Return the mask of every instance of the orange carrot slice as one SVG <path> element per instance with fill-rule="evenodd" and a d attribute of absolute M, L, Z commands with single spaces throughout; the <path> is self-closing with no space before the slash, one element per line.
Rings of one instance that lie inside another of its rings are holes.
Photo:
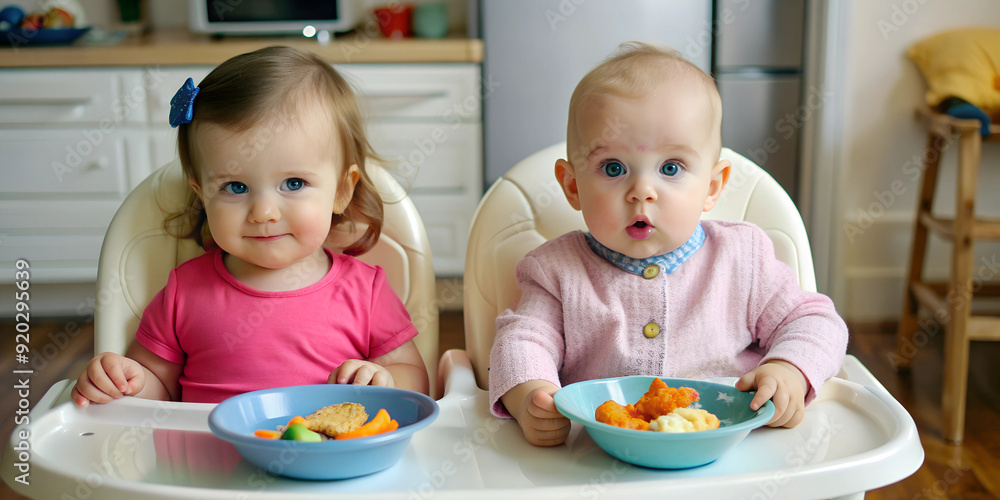
<path fill-rule="evenodd" d="M 384 408 L 379 410 L 372 420 L 353 431 L 337 435 L 334 439 L 348 439 L 371 436 L 392 430 L 389 428 L 394 420 L 391 419 L 387 411 Z"/>
<path fill-rule="evenodd" d="M 267 439 L 280 439 L 281 433 L 275 430 L 259 429 L 254 432 L 255 436 Z"/>
<path fill-rule="evenodd" d="M 286 428 L 291 426 L 292 424 L 296 424 L 296 423 L 304 425 L 307 425 L 307 421 L 306 419 L 302 417 L 297 415 L 297 416 L 292 417 L 286 425 Z"/>

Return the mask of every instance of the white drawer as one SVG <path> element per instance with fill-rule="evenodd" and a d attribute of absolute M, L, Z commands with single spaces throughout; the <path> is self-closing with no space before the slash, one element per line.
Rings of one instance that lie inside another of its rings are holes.
<path fill-rule="evenodd" d="M 477 124 L 462 124 L 426 123 L 420 124 L 374 121 L 369 124 L 369 138 L 376 153 L 386 161 L 386 166 L 411 194 L 423 193 L 430 194 L 462 193 L 471 189 L 478 190 L 482 184 L 481 161 L 481 126 Z"/>
<path fill-rule="evenodd" d="M 355 65 L 337 65 L 336 69 L 346 76 L 359 91 L 362 110 L 369 119 L 405 119 L 420 118 L 457 123 L 479 121 L 481 114 L 481 95 L 479 83 L 480 70 L 478 64 L 452 64 L 448 65 L 414 64 L 372 65 L 359 64 Z"/>
<path fill-rule="evenodd" d="M 72 282 L 89 282 L 96 281 L 96 270 L 103 238 L 102 234 L 46 235 L 20 235 L 8 236 L 0 241 L 0 266 L 6 269 L 14 269 L 14 261 L 21 258 L 27 259 L 31 264 L 32 284 L 41 283 Z M 12 272 L 0 278 L 0 284 L 12 284 L 14 276 Z"/>
<path fill-rule="evenodd" d="M 0 73 L 0 88 L 4 89 L 0 97 L 0 124 L 77 123 L 109 124 L 123 120 L 130 109 L 129 103 L 123 98 L 121 71 L 102 69 L 79 70 L 75 69 L 33 69 L 29 70 L 7 69 Z"/>
<path fill-rule="evenodd" d="M 430 242 L 435 274 L 439 276 L 460 276 L 464 271 L 465 256 L 471 220 L 479 198 L 466 195 L 421 195 L 413 194 L 411 198 L 420 215 Z"/>
<path fill-rule="evenodd" d="M 55 129 L 45 130 L 0 130 L 0 149 L 4 153 L 5 177 L 4 182 L 0 183 L 0 194 L 9 195 L 64 194 L 73 193 L 89 195 L 110 195 L 121 199 L 131 187 L 127 175 L 126 150 L 125 143 L 127 134 L 95 127 L 72 130 Z"/>
<path fill-rule="evenodd" d="M 64 199 L 42 200 L 0 200 L 0 214 L 3 220 L 0 231 L 9 234 L 24 234 L 42 231 L 52 234 L 67 234 L 83 232 L 105 233 L 113 217 L 121 203 L 120 199 L 106 200 L 68 200 Z"/>

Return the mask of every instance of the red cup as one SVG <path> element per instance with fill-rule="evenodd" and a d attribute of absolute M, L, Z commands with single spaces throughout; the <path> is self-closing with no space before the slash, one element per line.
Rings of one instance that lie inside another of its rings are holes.
<path fill-rule="evenodd" d="M 411 4 L 401 4 L 395 3 L 391 5 L 375 9 L 374 14 L 383 36 L 389 38 L 401 38 L 411 36 L 411 21 L 413 8 Z"/>

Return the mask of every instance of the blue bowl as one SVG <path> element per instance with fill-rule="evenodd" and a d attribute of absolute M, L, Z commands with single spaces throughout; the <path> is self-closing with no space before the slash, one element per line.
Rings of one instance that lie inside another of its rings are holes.
<path fill-rule="evenodd" d="M 18 27 L 6 30 L 0 30 L 0 48 L 4 45 L 8 45 L 12 47 L 41 45 L 65 45 L 70 44 L 90 30 L 90 27 L 80 28 L 40 29 L 26 30 Z"/>
<path fill-rule="evenodd" d="M 325 384 L 288 387 L 255 391 L 235 396 L 219 403 L 209 416 L 209 427 L 216 436 L 231 443 L 245 460 L 272 474 L 302 479 L 322 480 L 343 479 L 370 474 L 390 467 L 400 459 L 415 432 L 429 425 L 437 418 L 439 411 L 437 403 L 426 395 L 406 390 L 372 386 Z M 380 408 L 384 408 L 399 424 L 399 428 L 392 432 L 363 438 L 309 442 L 263 439 L 252 434 L 259 429 L 274 429 L 296 415 L 306 416 L 322 407 L 343 402 L 354 402 L 364 406 L 371 420 Z"/>
<path fill-rule="evenodd" d="M 556 408 L 569 419 L 583 424 L 594 441 L 609 454 L 628 463 L 656 469 L 676 469 L 696 467 L 713 462 L 744 439 L 750 431 L 766 424 L 774 416 L 775 408 L 770 400 L 757 411 L 750 410 L 750 403 L 755 393 L 739 391 L 733 386 L 713 382 L 674 378 L 660 378 L 670 387 L 690 387 L 699 392 L 700 400 L 692 406 L 704 409 L 716 415 L 721 423 L 718 429 L 684 433 L 669 433 L 626 429 L 595 421 L 595 409 L 607 400 L 613 400 L 621 404 L 634 403 L 645 394 L 655 376 L 631 376 L 627 377 L 593 380 L 570 384 L 557 391 L 554 397 Z"/>

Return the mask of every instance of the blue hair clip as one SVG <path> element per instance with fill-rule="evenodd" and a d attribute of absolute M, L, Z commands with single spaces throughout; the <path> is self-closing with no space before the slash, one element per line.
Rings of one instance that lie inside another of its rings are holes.
<path fill-rule="evenodd" d="M 195 87 L 192 78 L 189 77 L 170 101 L 169 124 L 175 128 L 182 124 L 191 123 L 193 116 L 193 106 L 195 97 L 200 92 L 200 87 Z"/>

